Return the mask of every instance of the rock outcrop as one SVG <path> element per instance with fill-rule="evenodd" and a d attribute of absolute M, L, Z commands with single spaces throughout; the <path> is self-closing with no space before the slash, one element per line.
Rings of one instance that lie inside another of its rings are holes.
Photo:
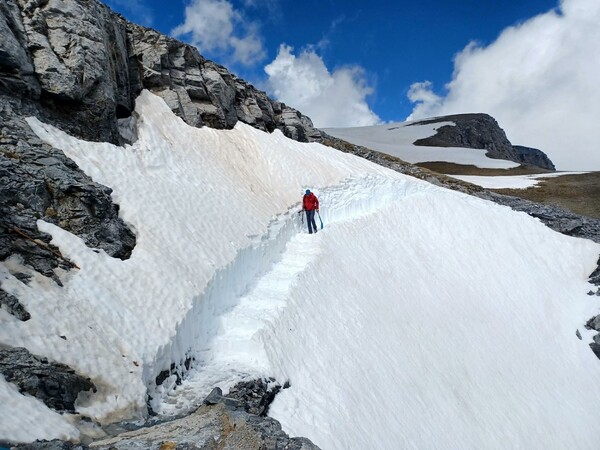
<path fill-rule="evenodd" d="M 136 97 L 142 89 L 148 89 L 162 97 L 175 113 L 192 126 L 208 125 L 215 128 L 232 128 L 239 120 L 269 132 L 277 128 L 290 137 L 304 142 L 318 134 L 309 118 L 280 102 L 271 100 L 266 94 L 232 74 L 225 68 L 202 57 L 195 48 L 150 29 L 130 23 L 97 0 L 45 0 L 41 1 L 7 0 L 0 5 L 0 29 L 4 38 L 0 45 L 0 89 L 10 96 L 30 99 L 39 105 L 37 116 L 80 138 L 99 141 L 120 142 L 118 121 L 131 115 Z"/>
<path fill-rule="evenodd" d="M 107 450 L 131 450 L 143 448 L 154 449 L 215 449 L 227 448 L 245 450 L 276 450 L 280 449 L 299 450 L 318 450 L 318 447 L 306 438 L 290 438 L 281 428 L 279 422 L 262 414 L 257 414 L 256 405 L 264 400 L 267 407 L 274 396 L 263 379 L 239 384 L 225 397 L 220 388 L 215 388 L 204 401 L 204 405 L 188 416 L 141 429 L 125 432 L 112 437 L 91 443 L 89 448 Z"/>
<path fill-rule="evenodd" d="M 505 133 L 499 126 L 495 119 L 488 114 L 461 114 L 438 117 L 416 122 L 412 125 L 452 122 L 456 125 L 445 125 L 438 128 L 437 133 L 433 136 L 415 141 L 414 145 L 426 146 L 475 148 L 488 150 L 487 155 L 491 158 L 509 160 L 523 165 L 534 166 L 549 170 L 555 170 L 554 164 L 541 150 L 520 146 L 512 146 Z"/>
<path fill-rule="evenodd" d="M 75 403 L 80 392 L 95 390 L 95 386 L 90 379 L 77 374 L 74 370 L 62 364 L 52 362 L 45 358 L 41 358 L 33 355 L 25 348 L 10 348 L 6 349 L 0 348 L 0 372 L 6 380 L 18 386 L 20 392 L 28 394 L 37 398 L 44 402 L 48 407 L 63 412 L 75 412 Z"/>
<path fill-rule="evenodd" d="M 129 23 L 119 17 L 127 31 L 127 41 L 129 46 L 130 80 L 133 91 L 137 94 L 143 87 L 162 97 L 172 110 L 190 125 L 195 126 L 207 125 L 219 129 L 231 129 L 238 120 L 268 132 L 279 129 L 290 138 L 305 142 L 318 135 L 309 118 L 280 102 L 271 100 L 266 94 L 231 73 L 225 68 L 202 57 L 195 48 L 168 37 L 153 30 Z"/>
<path fill-rule="evenodd" d="M 546 169 L 551 170 L 556 170 L 554 165 L 547 155 L 542 151 L 538 149 L 524 146 L 517 145 L 513 145 L 513 149 L 516 153 L 518 159 L 521 164 L 526 165 L 535 166 Z"/>
<path fill-rule="evenodd" d="M 91 449 L 112 450 L 130 450 L 145 449 L 168 450 L 172 449 L 205 450 L 227 449 L 246 450 L 319 450 L 319 448 L 306 438 L 292 438 L 282 431 L 280 423 L 260 413 L 256 409 L 259 404 L 264 405 L 258 408 L 264 412 L 274 396 L 274 388 L 265 380 L 255 380 L 235 385 L 228 395 L 224 396 L 220 388 L 215 388 L 205 400 L 203 405 L 190 415 L 172 420 L 164 421 L 145 427 L 136 427 L 127 431 L 112 431 L 109 436 L 85 445 L 76 445 L 58 440 L 52 441 L 40 441 L 29 444 L 23 444 L 11 448 L 25 450 L 87 450 Z"/>

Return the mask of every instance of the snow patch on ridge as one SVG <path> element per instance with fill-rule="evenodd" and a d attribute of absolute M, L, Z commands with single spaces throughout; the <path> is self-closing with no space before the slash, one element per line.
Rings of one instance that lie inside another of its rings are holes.
<path fill-rule="evenodd" d="M 440 147 L 418 146 L 412 145 L 416 140 L 426 138 L 435 135 L 438 128 L 443 126 L 450 125 L 454 126 L 455 122 L 443 122 L 424 124 L 415 124 L 415 121 L 365 127 L 323 129 L 326 133 L 354 144 L 359 145 L 394 156 L 413 164 L 428 162 L 435 162 L 442 161 L 465 165 L 473 165 L 480 168 L 488 168 L 507 169 L 520 166 L 519 164 L 511 161 L 490 158 L 486 156 L 487 150 L 455 147 Z"/>
<path fill-rule="evenodd" d="M 480 186 L 486 189 L 525 189 L 536 186 L 545 178 L 551 178 L 569 175 L 575 175 L 589 173 L 587 172 L 557 172 L 553 173 L 530 175 L 496 176 L 451 175 L 448 176 Z"/>

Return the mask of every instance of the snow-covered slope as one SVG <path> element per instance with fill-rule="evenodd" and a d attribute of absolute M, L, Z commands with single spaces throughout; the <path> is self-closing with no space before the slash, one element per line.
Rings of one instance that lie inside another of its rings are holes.
<path fill-rule="evenodd" d="M 453 147 L 429 147 L 412 145 L 417 140 L 435 135 L 437 128 L 447 125 L 454 125 L 453 122 L 444 122 L 425 124 L 414 124 L 414 122 L 403 122 L 364 127 L 323 129 L 325 132 L 340 139 L 394 156 L 411 163 L 416 163 L 440 161 L 486 168 L 508 169 L 520 165 L 511 161 L 488 158 L 485 149 L 476 149 Z"/>
<path fill-rule="evenodd" d="M 139 141 L 128 147 L 81 142 L 32 118 L 29 123 L 39 136 L 64 152 L 95 180 L 112 188 L 124 220 L 136 230 L 137 246 L 125 262 L 88 248 L 76 237 L 42 220 L 37 224 L 80 269 L 63 275 L 64 289 L 36 273 L 28 287 L 9 274 L 6 264 L 19 265 L 16 259 L 0 264 L 3 285 L 25 305 L 33 318 L 23 323 L 5 314 L 1 317 L 0 344 L 19 346 L 69 365 L 92 379 L 100 391 L 79 402 L 78 411 L 103 423 L 143 413 L 148 389 L 154 409 L 166 415 L 189 408 L 218 383 L 226 388 L 239 379 L 270 375 L 292 384 L 277 397 L 270 412 L 289 432 L 309 437 L 324 449 L 469 448 L 595 448 L 599 433 L 600 362 L 589 349 L 583 323 L 598 310 L 597 299 L 586 295 L 588 278 L 600 251 L 599 245 L 555 233 L 525 214 L 455 192 L 448 191 L 320 145 L 295 143 L 277 132 L 270 135 L 240 123 L 231 131 L 191 128 L 174 116 L 162 100 L 145 91 L 137 101 Z M 21 396 L 0 377 L 0 438 L 16 440 L 78 436 L 68 417 L 58 415 L 35 400 Z M 305 234 L 298 212 L 300 195 L 307 186 L 319 195 L 325 228 L 316 235 Z M 157 388 L 154 378 L 174 361 L 181 364 L 190 355 L 197 359 L 187 381 L 173 392 L 174 377 Z M 583 341 L 574 335 L 579 327 Z"/>

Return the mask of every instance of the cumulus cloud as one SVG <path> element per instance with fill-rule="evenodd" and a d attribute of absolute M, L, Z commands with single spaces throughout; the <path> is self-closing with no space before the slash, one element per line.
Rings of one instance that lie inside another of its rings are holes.
<path fill-rule="evenodd" d="M 258 24 L 245 18 L 241 11 L 234 8 L 231 2 L 224 0 L 193 0 L 185 9 L 185 21 L 173 29 L 171 33 L 176 37 L 187 37 L 190 43 L 198 48 L 201 53 L 207 53 L 231 59 L 235 63 L 250 65 L 262 60 L 266 55 L 263 44 L 258 32 Z"/>
<path fill-rule="evenodd" d="M 600 144 L 597 135 L 600 117 L 600 0 L 563 0 L 558 8 L 506 29 L 492 44 L 484 47 L 471 42 L 455 57 L 453 80 L 447 85 L 445 95 L 437 95 L 429 82 L 412 84 L 408 94 L 415 107 L 409 119 L 467 112 L 485 112 L 495 117 L 513 143 L 540 148 L 547 153 L 560 170 L 600 170 Z"/>
<path fill-rule="evenodd" d="M 290 46 L 282 44 L 275 59 L 264 68 L 268 78 L 268 88 L 277 99 L 297 109 L 311 118 L 316 127 L 341 127 L 374 125 L 381 120 L 369 107 L 365 99 L 374 91 L 369 85 L 364 71 L 360 66 L 341 67 L 330 73 L 321 57 L 311 48 L 304 50 L 297 57 Z"/>

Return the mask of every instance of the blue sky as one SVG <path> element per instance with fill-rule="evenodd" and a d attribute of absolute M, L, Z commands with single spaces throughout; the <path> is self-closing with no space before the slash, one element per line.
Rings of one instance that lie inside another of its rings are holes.
<path fill-rule="evenodd" d="M 496 0 L 464 0 L 458 1 L 424 0 L 416 2 L 373 0 L 369 2 L 350 0 L 293 1 L 289 0 L 255 0 L 254 2 L 242 1 L 229 1 L 233 8 L 243 14 L 245 23 L 255 23 L 265 51 L 264 58 L 258 58 L 251 64 L 241 64 L 233 59 L 229 50 L 211 49 L 201 52 L 207 57 L 223 64 L 242 77 L 258 85 L 264 85 L 264 66 L 276 57 L 280 44 L 286 43 L 297 52 L 312 45 L 330 70 L 349 65 L 357 65 L 363 68 L 366 79 L 375 92 L 366 100 L 373 111 L 384 121 L 404 120 L 413 109 L 407 95 L 411 83 L 427 79 L 440 88 L 450 80 L 453 68 L 452 57 L 472 40 L 486 44 L 493 40 L 504 28 L 555 7 L 556 0 L 525 0 L 500 2 Z M 133 2 L 129 0 L 108 0 L 108 4 L 131 20 L 147 25 L 168 34 L 185 20 L 185 7 L 190 5 L 191 1 L 157 1 Z M 182 35 L 183 40 L 190 40 L 188 36 Z"/>
<path fill-rule="evenodd" d="M 105 0 L 108 5 L 132 21 L 146 25 L 196 46 L 204 56 L 217 62 L 271 95 L 308 115 L 318 127 L 358 126 L 460 112 L 486 112 L 495 117 L 513 142 L 544 149 L 561 146 L 558 165 L 581 168 L 591 158 L 600 170 L 600 149 L 590 138 L 572 145 L 574 137 L 594 134 L 600 112 L 600 95 L 596 85 L 600 71 L 600 0 L 459 0 L 386 1 L 324 0 L 315 1 L 281 0 Z M 571 157 L 564 152 L 567 145 L 588 152 L 582 157 Z M 560 127 L 569 129 L 557 136 Z"/>

